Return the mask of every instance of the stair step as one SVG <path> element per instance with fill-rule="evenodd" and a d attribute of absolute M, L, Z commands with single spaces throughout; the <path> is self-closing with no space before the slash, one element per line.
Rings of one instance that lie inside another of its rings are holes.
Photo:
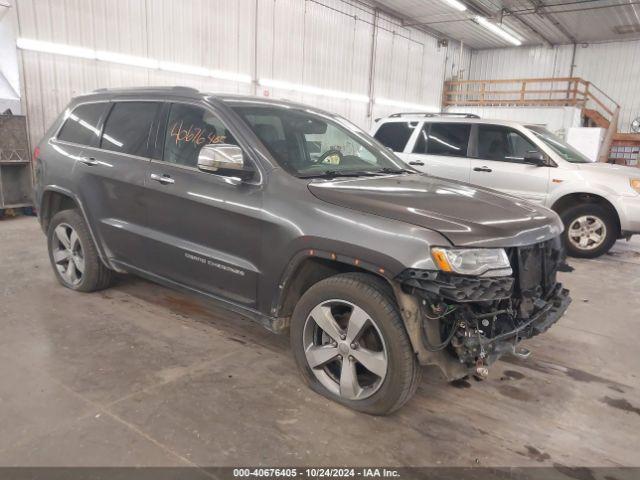
<path fill-rule="evenodd" d="M 582 111 L 583 116 L 584 116 L 591 120 L 597 126 L 605 129 L 609 127 L 609 121 L 601 113 L 596 110 L 592 109 L 584 108 Z"/>

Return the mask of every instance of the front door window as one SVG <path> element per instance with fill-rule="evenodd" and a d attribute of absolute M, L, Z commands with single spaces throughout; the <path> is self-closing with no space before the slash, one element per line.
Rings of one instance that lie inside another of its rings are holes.
<path fill-rule="evenodd" d="M 177 103 L 172 105 L 169 115 L 164 146 L 164 161 L 173 164 L 196 168 L 199 151 L 205 144 L 238 144 L 232 135 L 218 117 L 209 111 L 194 105 Z"/>

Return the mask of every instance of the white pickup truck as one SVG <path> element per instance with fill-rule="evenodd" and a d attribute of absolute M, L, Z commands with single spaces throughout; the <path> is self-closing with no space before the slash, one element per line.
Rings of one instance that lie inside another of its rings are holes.
<path fill-rule="evenodd" d="M 640 233 L 640 168 L 593 162 L 543 127 L 499 120 L 484 120 L 474 115 L 460 114 L 399 113 L 377 120 L 370 134 L 414 168 L 430 175 L 452 179 L 501 191 L 551 208 L 560 215 L 565 225 L 565 237 L 568 253 L 576 257 L 594 258 L 607 252 L 617 239 Z"/>

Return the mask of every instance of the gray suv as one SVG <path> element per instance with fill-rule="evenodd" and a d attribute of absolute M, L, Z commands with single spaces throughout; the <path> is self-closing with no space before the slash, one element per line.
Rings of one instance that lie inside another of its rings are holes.
<path fill-rule="evenodd" d="M 548 209 L 489 190 L 425 175 L 413 170 L 362 130 L 344 119 L 318 109 L 289 102 L 239 96 L 207 94 L 183 87 L 99 91 L 73 99 L 34 151 L 40 224 L 47 235 L 51 265 L 60 284 L 83 293 L 108 287 L 114 272 L 130 273 L 215 300 L 276 332 L 288 332 L 299 372 L 312 389 L 351 408 L 374 414 L 388 414 L 408 401 L 420 381 L 421 365 L 436 364 L 449 381 L 471 374 L 484 378 L 488 366 L 506 352 L 525 354 L 517 342 L 543 332 L 560 318 L 571 300 L 555 277 L 563 258 L 560 217 Z"/>

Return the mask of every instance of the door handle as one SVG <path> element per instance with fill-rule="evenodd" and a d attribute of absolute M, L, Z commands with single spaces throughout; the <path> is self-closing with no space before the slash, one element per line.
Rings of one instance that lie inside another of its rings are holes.
<path fill-rule="evenodd" d="M 99 162 L 93 157 L 80 157 L 79 160 L 82 163 L 89 166 L 97 165 Z"/>
<path fill-rule="evenodd" d="M 476 167 L 472 170 L 479 172 L 492 172 L 492 169 L 489 168 L 485 166 L 481 167 Z"/>
<path fill-rule="evenodd" d="M 415 160 L 413 161 L 408 161 L 409 165 L 419 166 L 423 166 L 425 165 L 424 162 L 423 162 L 419 160 Z"/>
<path fill-rule="evenodd" d="M 171 178 L 171 177 L 167 175 L 163 175 L 152 173 L 150 176 L 151 179 L 158 182 L 162 184 L 174 184 L 175 180 Z"/>

